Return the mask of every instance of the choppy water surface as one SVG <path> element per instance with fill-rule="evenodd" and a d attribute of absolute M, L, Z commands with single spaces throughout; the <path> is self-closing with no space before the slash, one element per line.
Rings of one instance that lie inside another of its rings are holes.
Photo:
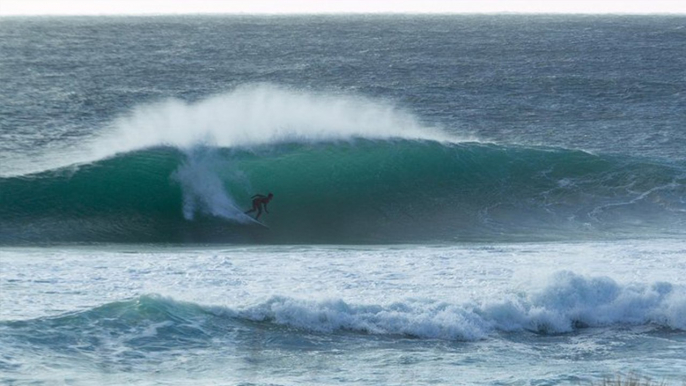
<path fill-rule="evenodd" d="M 686 378 L 686 151 L 686 77 L 686 17 L 490 16 L 184 17 L 0 18 L 0 283 L 0 384 L 281 384 L 484 384 L 581 384 L 631 372 L 678 384 Z M 243 214 L 255 192 L 275 195 L 262 219 L 270 228 L 258 227 Z"/>

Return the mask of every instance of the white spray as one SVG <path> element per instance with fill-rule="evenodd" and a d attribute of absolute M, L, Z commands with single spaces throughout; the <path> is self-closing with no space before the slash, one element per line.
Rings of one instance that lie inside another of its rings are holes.
<path fill-rule="evenodd" d="M 221 162 L 210 149 L 199 148 L 187 154 L 187 160 L 171 175 L 181 186 L 183 194 L 183 216 L 188 220 L 193 220 L 197 212 L 241 223 L 249 222 L 249 220 L 225 189 L 222 181 L 215 170 L 215 165 Z"/>
<path fill-rule="evenodd" d="M 100 138 L 95 147 L 101 157 L 121 152 L 161 145 L 189 148 L 210 141 L 220 147 L 248 147 L 287 142 L 313 142 L 347 140 L 355 138 L 382 139 L 398 138 L 452 142 L 457 140 L 437 129 L 424 126 L 411 114 L 385 101 L 378 101 L 359 96 L 343 95 L 298 91 L 272 85 L 262 84 L 241 87 L 233 91 L 190 104 L 186 102 L 174 99 L 138 107 L 129 114 L 115 121 L 110 135 Z"/>

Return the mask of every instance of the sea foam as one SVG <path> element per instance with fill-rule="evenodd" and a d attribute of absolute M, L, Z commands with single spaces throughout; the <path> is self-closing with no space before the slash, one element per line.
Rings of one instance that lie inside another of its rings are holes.
<path fill-rule="evenodd" d="M 506 332 L 566 333 L 582 327 L 602 327 L 618 325 L 653 325 L 669 329 L 686 330 L 686 288 L 678 287 L 668 283 L 640 284 L 619 284 L 608 277 L 587 277 L 566 271 L 555 274 L 550 280 L 550 284 L 540 291 L 527 294 L 513 294 L 505 298 L 466 302 L 462 304 L 450 304 L 439 300 L 411 299 L 384 305 L 351 304 L 339 299 L 319 301 L 298 299 L 277 296 L 257 305 L 229 313 L 251 320 L 265 321 L 316 332 L 328 332 L 344 330 L 376 334 L 396 334 L 427 338 L 458 340 L 482 340 L 497 331 Z"/>

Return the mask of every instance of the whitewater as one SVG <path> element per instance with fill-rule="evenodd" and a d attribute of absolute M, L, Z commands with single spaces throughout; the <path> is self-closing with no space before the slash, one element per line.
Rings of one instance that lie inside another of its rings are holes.
<path fill-rule="evenodd" d="M 646 369 L 652 376 L 678 381 L 684 364 L 683 352 L 686 304 L 686 286 L 682 275 L 684 243 L 664 242 L 658 252 L 652 243 L 630 241 L 621 246 L 612 243 L 443 246 L 405 247 L 288 247 L 168 248 L 132 246 L 109 248 L 76 247 L 54 251 L 39 249 L 5 250 L 3 312 L 17 319 L 2 321 L 5 383 L 72 379 L 83 384 L 164 383 L 199 375 L 204 383 L 237 384 L 243 382 L 288 384 L 349 382 L 358 384 L 457 383 L 467 375 L 471 384 L 518 383 L 534 380 L 556 383 L 588 382 L 608 374 Z M 43 369 L 39 375 L 22 373 L 22 367 Z M 56 295 L 35 298 L 35 293 L 50 292 Z M 611 277 L 599 273 L 614 267 Z"/>
<path fill-rule="evenodd" d="M 675 385 L 686 381 L 686 143 L 684 17 L 674 16 L 405 16 L 275 17 L 82 17 L 0 18 L 0 176 L 0 384 L 151 385 L 163 384 L 290 385 L 302 384 L 401 385 L 413 384 L 540 385 L 589 384 L 632 374 Z M 261 228 L 244 215 L 253 194 L 275 193 Z"/>

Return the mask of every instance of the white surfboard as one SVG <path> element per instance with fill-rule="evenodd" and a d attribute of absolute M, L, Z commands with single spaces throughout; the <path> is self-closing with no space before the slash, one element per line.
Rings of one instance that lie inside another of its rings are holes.
<path fill-rule="evenodd" d="M 250 222 L 261 226 L 267 229 L 269 229 L 269 227 L 263 223 L 258 220 L 257 220 L 252 217 L 245 214 L 244 213 L 245 218 L 247 218 Z"/>

